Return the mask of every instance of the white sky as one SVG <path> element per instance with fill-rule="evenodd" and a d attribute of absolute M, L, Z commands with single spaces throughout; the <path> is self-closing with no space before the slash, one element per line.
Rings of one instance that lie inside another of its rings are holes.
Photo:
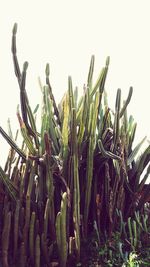
<path fill-rule="evenodd" d="M 106 85 L 111 107 L 114 107 L 117 87 L 122 89 L 122 97 L 126 98 L 130 86 L 133 86 L 134 92 L 129 110 L 138 123 L 137 136 L 137 140 L 141 140 L 146 134 L 150 140 L 149 106 L 150 88 L 150 0 L 98 0 L 79 0 L 48 0 L 30 0 L 23 1 L 19 0 L 1 1 L 0 4 L 0 125 L 7 131 L 7 119 L 10 118 L 13 125 L 13 132 L 18 126 L 18 122 L 16 116 L 16 107 L 19 102 L 19 88 L 14 73 L 11 52 L 11 33 L 14 22 L 18 22 L 17 44 L 19 61 L 21 66 L 26 59 L 29 63 L 27 78 L 27 89 L 33 109 L 41 99 L 41 95 L 37 80 L 38 75 L 42 78 L 44 84 L 45 64 L 49 61 L 51 70 L 51 82 L 56 99 L 59 100 L 67 88 L 67 80 L 68 74 L 72 76 L 74 85 L 82 89 L 84 83 L 86 82 L 89 64 L 91 55 L 94 54 L 96 59 L 95 70 L 95 79 L 105 63 L 105 59 L 109 54 L 111 61 Z M 7 145 L 0 135 L 0 162 L 4 162 L 6 157 Z"/>

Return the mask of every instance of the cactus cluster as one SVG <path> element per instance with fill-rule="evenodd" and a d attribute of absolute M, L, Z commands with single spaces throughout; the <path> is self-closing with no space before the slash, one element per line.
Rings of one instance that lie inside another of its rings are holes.
<path fill-rule="evenodd" d="M 137 245 L 137 236 L 136 221 L 141 229 L 146 227 L 145 216 L 141 227 L 139 220 L 139 212 L 143 211 L 150 189 L 149 184 L 145 192 L 141 194 L 150 171 L 150 145 L 148 145 L 142 154 L 135 160 L 138 152 L 146 137 L 136 146 L 132 149 L 136 128 L 136 124 L 132 116 L 127 116 L 127 107 L 132 96 L 133 88 L 129 88 L 129 93 L 125 101 L 121 102 L 121 90 L 117 89 L 115 108 L 114 112 L 109 108 L 105 88 L 105 83 L 109 66 L 109 57 L 99 75 L 97 81 L 93 84 L 94 60 L 94 55 L 91 59 L 87 82 L 83 89 L 83 95 L 78 100 L 78 88 L 73 89 L 72 78 L 68 77 L 68 89 L 59 105 L 56 104 L 49 78 L 50 76 L 49 64 L 47 63 L 45 73 L 46 79 L 44 87 L 40 84 L 42 93 L 41 128 L 40 132 L 37 131 L 36 118 L 39 105 L 32 112 L 26 90 L 26 79 L 28 63 L 24 63 L 21 71 L 17 56 L 16 42 L 17 24 L 15 24 L 12 33 L 12 51 L 15 74 L 17 78 L 20 92 L 20 105 L 17 109 L 17 115 L 23 140 L 21 149 L 17 144 L 17 135 L 13 137 L 9 122 L 9 135 L 0 126 L 0 133 L 10 145 L 10 151 L 4 169 L 0 166 L 0 207 L 1 211 L 0 224 L 0 257 L 2 261 L 3 267 L 14 266 L 53 266 L 57 261 L 61 267 L 67 266 L 69 259 L 73 257 L 80 262 L 81 241 L 86 239 L 96 226 L 100 244 L 104 232 L 110 238 L 118 226 L 118 215 L 121 221 L 121 231 L 125 232 L 124 225 L 128 226 L 132 247 Z"/>

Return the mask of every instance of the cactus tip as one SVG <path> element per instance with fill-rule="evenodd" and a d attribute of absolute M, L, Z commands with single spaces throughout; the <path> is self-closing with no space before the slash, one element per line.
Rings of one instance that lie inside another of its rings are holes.
<path fill-rule="evenodd" d="M 95 56 L 94 54 L 91 56 L 91 60 L 95 61 L 93 60 L 95 60 Z"/>
<path fill-rule="evenodd" d="M 106 66 L 108 67 L 110 62 L 110 58 L 109 55 L 106 59 Z"/>
<path fill-rule="evenodd" d="M 120 95 L 121 93 L 121 89 L 119 87 L 117 90 L 117 95 Z"/>
<path fill-rule="evenodd" d="M 23 71 L 26 71 L 28 67 L 28 62 L 26 62 L 28 61 L 24 62 L 23 67 Z"/>
<path fill-rule="evenodd" d="M 46 68 L 45 72 L 47 77 L 51 74 L 50 73 L 49 63 L 46 64 Z"/>
<path fill-rule="evenodd" d="M 13 27 L 13 32 L 12 30 L 14 36 L 15 34 L 16 36 L 17 30 L 17 23 L 15 23 Z"/>
<path fill-rule="evenodd" d="M 131 95 L 133 92 L 133 87 L 131 85 L 129 89 L 130 93 Z"/>

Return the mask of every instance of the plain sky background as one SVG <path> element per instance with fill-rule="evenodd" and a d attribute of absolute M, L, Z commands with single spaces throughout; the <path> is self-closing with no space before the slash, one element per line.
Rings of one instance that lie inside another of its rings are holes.
<path fill-rule="evenodd" d="M 16 115 L 16 108 L 19 101 L 19 90 L 13 67 L 11 51 L 11 36 L 13 24 L 18 22 L 17 43 L 18 56 L 21 67 L 26 59 L 29 63 L 27 78 L 27 91 L 33 109 L 41 100 L 41 94 L 37 79 L 39 75 L 44 85 L 45 64 L 49 61 L 51 72 L 51 82 L 56 100 L 60 100 L 67 88 L 67 79 L 68 75 L 72 76 L 74 86 L 78 86 L 82 93 L 83 84 L 86 83 L 91 54 L 95 54 L 95 80 L 98 75 L 101 68 L 104 66 L 106 57 L 110 55 L 110 66 L 106 85 L 106 89 L 108 93 L 110 106 L 114 109 L 116 90 L 122 88 L 122 98 L 125 99 L 128 93 L 129 87 L 133 85 L 134 93 L 129 108 L 129 112 L 133 115 L 138 124 L 136 140 L 141 140 L 146 134 L 150 140 L 150 122 L 149 118 L 150 94 L 150 1 L 148 0 L 89 0 L 69 0 L 35 0 L 25 0 L 27 1 L 16 0 L 4 1 L 0 0 L 0 125 L 7 131 L 7 119 L 10 118 L 12 124 L 13 132 L 19 127 Z M 0 159 L 1 165 L 5 160 L 8 147 L 0 135 Z"/>

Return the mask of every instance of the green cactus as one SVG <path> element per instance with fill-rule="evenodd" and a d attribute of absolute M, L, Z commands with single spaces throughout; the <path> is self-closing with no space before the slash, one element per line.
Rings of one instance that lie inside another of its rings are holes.
<path fill-rule="evenodd" d="M 4 225 L 2 233 L 2 258 L 3 266 L 5 267 L 9 267 L 8 257 L 9 257 L 8 253 L 9 245 L 10 234 L 11 224 L 11 212 L 8 212 L 5 217 Z"/>
<path fill-rule="evenodd" d="M 67 194 L 65 191 L 62 196 L 61 207 L 61 211 L 57 214 L 56 223 L 56 237 L 58 249 L 60 262 L 60 266 L 65 267 L 66 267 L 67 258 L 68 250 L 68 246 L 66 234 L 66 221 L 67 203 Z"/>
<path fill-rule="evenodd" d="M 35 246 L 35 225 L 36 213 L 34 212 L 32 212 L 31 217 L 29 231 L 29 244 L 30 256 L 32 263 L 33 264 L 34 264 L 35 254 L 35 248 L 34 250 Z"/>
<path fill-rule="evenodd" d="M 117 91 L 115 107 L 115 112 L 110 109 L 105 84 L 109 66 L 109 56 L 95 83 L 94 82 L 94 71 L 95 59 L 94 54 L 91 58 L 87 81 L 83 88 L 83 95 L 78 99 L 79 88 L 73 86 L 71 75 L 68 79 L 68 90 L 58 106 L 55 100 L 50 81 L 50 70 L 49 63 L 45 66 L 46 84 L 43 86 L 39 79 L 42 97 L 41 123 L 39 133 L 37 131 L 36 117 L 39 104 L 36 104 L 33 112 L 31 108 L 26 89 L 26 78 L 28 66 L 28 62 L 24 63 L 21 71 L 17 55 L 16 41 L 17 26 L 16 22 L 12 32 L 12 54 L 15 74 L 18 81 L 20 93 L 20 111 L 17 107 L 17 115 L 20 125 L 20 130 L 22 138 L 22 143 L 19 147 L 17 143 L 18 130 L 15 139 L 8 120 L 8 135 L 1 126 L 0 133 L 11 147 L 4 169 L 0 165 L 0 208 L 2 213 L 0 220 L 0 237 L 1 241 L 0 254 L 4 267 L 12 266 L 21 266 L 25 267 L 36 266 L 53 266 L 53 260 L 59 261 L 61 267 L 69 266 L 72 257 L 79 263 L 82 258 L 82 244 L 95 230 L 99 246 L 107 239 L 110 246 L 114 233 L 119 230 L 120 235 L 128 244 L 132 250 L 138 250 L 142 244 L 142 234 L 149 236 L 149 223 L 145 207 L 149 194 L 150 187 L 145 185 L 150 173 L 150 145 L 147 146 L 142 154 L 138 156 L 139 151 L 144 142 L 146 143 L 146 137 L 141 140 L 138 145 L 133 146 L 137 125 L 132 116 L 128 117 L 127 109 L 134 90 L 131 86 L 126 100 L 121 103 L 121 88 Z M 124 257 L 124 248 L 120 240 L 118 247 L 122 260 Z M 108 256 L 113 261 L 113 250 L 109 249 Z"/>
<path fill-rule="evenodd" d="M 19 232 L 19 220 L 20 206 L 20 202 L 18 199 L 16 206 L 14 217 L 14 249 L 13 256 L 15 262 L 16 259 L 18 250 L 18 246 Z"/>
<path fill-rule="evenodd" d="M 35 267 L 40 267 L 40 258 L 41 254 L 40 249 L 40 237 L 41 236 L 37 235 L 35 243 Z"/>

